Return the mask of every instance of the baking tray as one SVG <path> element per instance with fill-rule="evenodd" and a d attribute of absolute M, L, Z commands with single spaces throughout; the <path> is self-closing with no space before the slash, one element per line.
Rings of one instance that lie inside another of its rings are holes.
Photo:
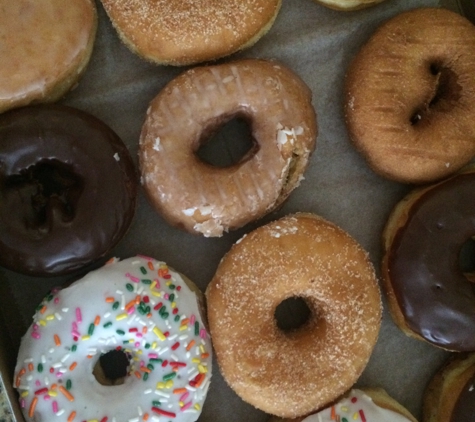
<path fill-rule="evenodd" d="M 301 185 L 279 210 L 239 230 L 211 239 L 192 235 L 171 227 L 150 207 L 141 190 L 136 215 L 129 232 L 109 255 L 123 258 L 137 254 L 145 254 L 166 262 L 189 277 L 204 291 L 212 277 L 221 258 L 235 241 L 251 230 L 269 221 L 297 211 L 314 212 L 337 224 L 352 235 L 369 253 L 378 273 L 381 256 L 380 236 L 389 213 L 395 204 L 410 190 L 409 186 L 386 180 L 373 173 L 350 144 L 343 120 L 342 107 L 343 77 L 349 62 L 358 49 L 380 23 L 401 11 L 420 6 L 440 6 L 437 0 L 389 0 L 369 9 L 353 12 L 337 12 L 318 5 L 309 0 L 285 0 L 273 28 L 253 48 L 234 55 L 224 61 L 247 57 L 275 59 L 295 70 L 313 91 L 313 102 L 318 115 L 319 129 L 317 147 Z M 138 138 L 148 104 L 166 83 L 185 69 L 151 64 L 132 54 L 119 40 L 102 7 L 98 1 L 99 28 L 91 62 L 78 86 L 60 102 L 89 112 L 110 125 L 125 142 L 137 164 Z M 358 382 L 359 386 L 382 387 L 420 419 L 422 395 L 428 380 L 449 354 L 430 345 L 407 337 L 394 325 L 385 307 L 379 339 L 367 367 Z M 41 279 L 19 275 L 0 268 L 0 376 L 6 388 L 6 401 L 12 408 L 14 421 L 23 422 L 12 387 L 13 371 L 20 339 L 30 323 L 35 308 L 47 291 L 68 281 L 71 277 Z M 198 421 L 266 421 L 269 416 L 245 403 L 227 386 L 214 361 L 214 373 L 208 397 Z M 446 0 L 442 5 L 467 16 L 475 21 L 475 3 L 471 0 Z M 236 150 L 221 139 L 205 154 L 216 157 L 231 154 Z M 224 128 L 221 137 L 236 136 L 236 128 Z"/>

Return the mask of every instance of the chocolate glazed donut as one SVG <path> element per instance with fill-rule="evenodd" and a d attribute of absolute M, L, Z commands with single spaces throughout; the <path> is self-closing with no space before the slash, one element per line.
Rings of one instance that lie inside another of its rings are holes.
<path fill-rule="evenodd" d="M 383 235 L 385 250 L 382 267 L 389 300 L 390 310 L 398 326 L 407 334 L 426 341 L 441 348 L 453 351 L 475 351 L 475 286 L 473 282 L 473 274 L 464 274 L 459 263 L 462 246 L 475 235 L 475 168 L 472 167 L 442 182 L 413 192 L 396 206 L 389 219 Z"/>
<path fill-rule="evenodd" d="M 135 211 L 137 184 L 137 177 L 135 168 L 127 148 L 116 134 L 100 120 L 84 112 L 64 106 L 51 105 L 25 108 L 11 111 L 0 116 L 0 265 L 15 271 L 36 276 L 49 276 L 70 273 L 103 256 L 119 241 L 128 229 Z"/>

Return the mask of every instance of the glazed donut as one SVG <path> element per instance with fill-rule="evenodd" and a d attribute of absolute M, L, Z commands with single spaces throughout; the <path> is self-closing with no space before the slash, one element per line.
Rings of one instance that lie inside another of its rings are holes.
<path fill-rule="evenodd" d="M 41 303 L 30 327 L 22 340 L 14 376 L 14 384 L 19 393 L 21 406 L 26 422 L 52 420 L 57 415 L 68 421 L 159 421 L 193 422 L 198 418 L 206 396 L 212 371 L 210 340 L 201 315 L 201 306 L 198 289 L 182 275 L 172 270 L 163 262 L 141 256 L 119 261 L 115 259 L 66 288 L 52 292 Z M 113 378 L 108 380 L 105 361 L 112 359 L 117 362 L 117 354 L 122 356 L 123 376 L 118 382 Z M 96 374 L 106 374 L 105 379 Z"/>
<path fill-rule="evenodd" d="M 475 351 L 475 315 L 473 311 L 475 303 L 475 293 L 472 282 L 473 276 L 463 273 L 459 264 L 459 257 L 462 246 L 475 234 L 475 204 L 473 200 L 473 194 L 475 187 L 475 168 L 471 167 L 460 173 L 439 183 L 414 190 L 396 205 L 387 222 L 383 234 L 384 254 L 382 264 L 382 274 L 391 313 L 397 325 L 408 335 L 428 342 L 435 346 L 452 351 Z"/>
<path fill-rule="evenodd" d="M 406 183 L 425 183 L 434 181 L 454 173 L 470 161 L 475 154 L 475 127 L 473 123 L 475 116 L 475 55 L 475 26 L 462 16 L 444 9 L 422 8 L 405 12 L 391 19 L 381 26 L 361 49 L 350 65 L 346 77 L 345 117 L 350 138 L 375 172 L 387 178 Z"/>
<path fill-rule="evenodd" d="M 97 17 L 95 5 L 92 0 L 69 0 L 66 9 L 63 0 L 44 0 L 40 1 L 22 0 L 0 0 L 0 55 L 2 62 L 0 69 L 0 113 L 10 109 L 38 102 L 53 102 L 61 97 L 75 85 L 87 66 L 93 49 L 97 25 Z"/>
<path fill-rule="evenodd" d="M 69 107 L 56 105 L 41 105 L 12 110 L 0 115 L 0 265 L 21 273 L 38 276 L 50 276 L 70 273 L 104 256 L 125 234 L 135 213 L 138 178 L 132 159 L 126 147 L 116 134 L 101 121 L 89 114 Z"/>
<path fill-rule="evenodd" d="M 327 422 L 338 421 L 347 422 L 355 420 L 369 422 L 417 422 L 413 415 L 405 408 L 390 396 L 382 389 L 353 389 L 344 395 L 345 396 L 326 408 L 313 414 L 293 419 L 284 419 L 273 417 L 268 422 Z"/>
<path fill-rule="evenodd" d="M 424 395 L 423 406 L 423 422 L 453 422 L 472 421 L 475 414 L 474 386 L 475 384 L 475 353 L 469 354 L 458 354 L 450 357 L 433 377 L 427 387 Z"/>
<path fill-rule="evenodd" d="M 331 9 L 342 11 L 350 11 L 357 10 L 369 7 L 380 3 L 385 0 L 313 0 L 317 3 L 327 7 Z"/>
<path fill-rule="evenodd" d="M 269 31 L 277 16 L 281 6 L 281 0 L 208 0 L 204 3 L 178 0 L 101 0 L 104 7 L 121 40 L 135 53 L 148 60 L 160 64 L 180 66 L 193 64 L 217 59 L 250 47 Z"/>
<path fill-rule="evenodd" d="M 250 59 L 221 65 L 196 68 L 183 73 L 168 84 L 151 103 L 141 132 L 139 157 L 143 185 L 151 203 L 169 223 L 194 233 L 206 236 L 221 236 L 223 232 L 238 228 L 268 213 L 280 205 L 299 184 L 315 146 L 317 130 L 315 113 L 311 101 L 311 92 L 298 76 L 280 64 L 269 61 Z M 242 118 L 249 122 L 255 146 L 239 163 L 229 167 L 212 166 L 199 159 L 196 152 L 209 136 L 233 118 Z"/>
<path fill-rule="evenodd" d="M 311 214 L 295 214 L 258 228 L 237 242 L 223 258 L 207 290 L 208 319 L 217 361 L 224 379 L 243 400 L 268 413 L 282 417 L 292 418 L 306 414 L 329 404 L 349 389 L 365 368 L 376 341 L 380 326 L 381 304 L 378 284 L 367 254 L 348 234 L 330 222 Z M 311 315 L 304 324 L 293 330 L 279 329 L 274 314 L 278 305 L 288 298 L 299 298 L 305 300 Z"/>

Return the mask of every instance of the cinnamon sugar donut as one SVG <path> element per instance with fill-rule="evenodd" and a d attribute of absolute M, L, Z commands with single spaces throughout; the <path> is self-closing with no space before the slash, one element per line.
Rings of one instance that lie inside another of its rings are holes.
<path fill-rule="evenodd" d="M 252 46 L 271 28 L 281 7 L 281 0 L 210 0 L 204 1 L 162 0 L 101 0 L 106 11 L 123 42 L 134 52 L 142 57 L 158 64 L 179 65 L 187 65 L 216 59 Z"/>
<path fill-rule="evenodd" d="M 279 206 L 299 184 L 314 147 L 317 132 L 316 117 L 311 101 L 311 92 L 299 77 L 282 65 L 269 61 L 250 59 L 214 66 L 204 66 L 187 71 L 170 82 L 151 103 L 141 132 L 139 154 L 143 185 L 150 201 L 168 222 L 196 234 L 208 236 L 220 236 L 226 231 L 238 228 L 264 215 Z M 250 122 L 255 147 L 240 162 L 229 167 L 214 167 L 199 159 L 196 152 L 203 143 L 224 124 L 237 116 Z"/>
<path fill-rule="evenodd" d="M 424 393 L 423 408 L 423 422 L 466 422 L 473 421 L 475 414 L 475 353 L 464 353 L 451 356 L 436 373 L 429 383 Z"/>
<path fill-rule="evenodd" d="M 421 8 L 402 13 L 383 24 L 361 49 L 352 62 L 347 72 L 345 108 L 346 121 L 350 137 L 356 147 L 363 155 L 372 169 L 383 176 L 404 183 L 424 183 L 445 177 L 457 171 L 475 155 L 475 87 L 475 26 L 462 16 L 444 9 L 430 8 Z"/>
<path fill-rule="evenodd" d="M 257 229 L 238 241 L 224 257 L 207 289 L 208 318 L 217 362 L 226 381 L 243 400 L 270 414 L 291 418 L 307 414 L 334 401 L 352 386 L 365 367 L 376 341 L 380 325 L 381 311 L 380 293 L 374 271 L 367 254 L 348 234 L 330 222 L 311 214 L 298 214 L 288 216 Z M 312 315 L 300 328 L 288 331 L 279 329 L 274 314 L 277 306 L 284 300 L 298 297 L 305 301 Z"/>
<path fill-rule="evenodd" d="M 40 1 L 24 0 L 0 0 L 0 55 L 2 63 L 0 67 L 0 112 L 32 103 L 55 101 L 64 95 L 73 86 L 84 71 L 91 55 L 95 38 L 97 23 L 96 9 L 93 0 L 69 0 L 66 8 L 63 0 L 44 0 Z"/>

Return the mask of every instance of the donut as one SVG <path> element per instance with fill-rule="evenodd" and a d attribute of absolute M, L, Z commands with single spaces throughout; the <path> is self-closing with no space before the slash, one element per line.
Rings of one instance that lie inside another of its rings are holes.
<path fill-rule="evenodd" d="M 373 267 L 366 252 L 342 229 L 316 215 L 304 213 L 287 216 L 256 229 L 234 244 L 221 261 L 213 278 L 206 290 L 208 317 L 215 355 L 222 375 L 231 388 L 245 401 L 269 414 L 287 418 L 292 418 L 308 414 L 329 404 L 348 390 L 365 368 L 378 336 L 381 316 L 381 302 L 379 289 Z M 301 298 L 310 309 L 310 316 L 300 327 L 284 330 L 278 327 L 275 316 L 276 306 L 291 298 Z"/>
<path fill-rule="evenodd" d="M 395 322 L 403 332 L 412 337 L 425 341 L 440 348 L 452 351 L 475 351 L 475 293 L 472 282 L 473 276 L 463 272 L 458 260 L 462 247 L 475 233 L 475 203 L 474 199 L 475 179 L 475 168 L 472 166 L 443 181 L 413 190 L 393 208 L 382 234 L 383 246 L 382 275 L 390 310 Z"/>
<path fill-rule="evenodd" d="M 437 372 L 430 381 L 424 393 L 423 402 L 423 422 L 453 422 L 472 421 L 475 414 L 475 402 L 474 398 L 475 392 L 475 353 L 463 353 L 449 357 L 448 359 Z"/>
<path fill-rule="evenodd" d="M 318 4 L 325 6 L 331 9 L 342 11 L 352 11 L 361 9 L 369 7 L 380 3 L 385 0 L 313 0 Z"/>
<path fill-rule="evenodd" d="M 8 111 L 0 116 L 0 265 L 17 272 L 42 277 L 69 274 L 97 260 L 107 254 L 127 232 L 135 213 L 138 175 L 131 157 L 126 147 L 115 132 L 99 119 L 85 112 L 69 107 L 57 105 L 38 105 Z"/>
<path fill-rule="evenodd" d="M 120 38 L 131 51 L 148 60 L 157 64 L 180 66 L 218 59 L 252 46 L 271 29 L 281 7 L 281 0 L 208 0 L 204 2 L 194 2 L 178 0 L 100 0 Z"/>
<path fill-rule="evenodd" d="M 86 421 L 156 421 L 193 422 L 199 417 L 207 392 L 212 372 L 212 353 L 210 339 L 201 314 L 201 301 L 198 288 L 188 279 L 170 268 L 163 262 L 141 256 L 120 260 L 115 259 L 64 289 L 54 290 L 41 302 L 30 326 L 21 343 L 14 375 L 14 384 L 19 394 L 20 405 L 26 422 L 54 420 L 55 416 L 62 416 L 59 420 L 73 422 Z M 105 364 L 108 360 L 120 366 L 112 375 Z"/>
<path fill-rule="evenodd" d="M 271 61 L 250 59 L 212 66 L 203 66 L 186 71 L 170 82 L 151 102 L 140 136 L 139 159 L 143 186 L 152 206 L 171 224 L 193 233 L 208 236 L 220 236 L 225 232 L 238 228 L 268 213 L 281 205 L 301 180 L 315 146 L 317 127 L 315 111 L 311 102 L 311 91 L 298 76 L 282 65 Z M 226 123 L 240 117 L 248 123 L 252 131 L 253 147 L 239 162 L 227 167 L 213 166 L 200 159 L 195 151 Z"/>
<path fill-rule="evenodd" d="M 369 422 L 418 422 L 409 411 L 390 396 L 382 388 L 374 388 L 372 389 L 364 388 L 362 389 L 353 389 L 347 393 L 340 399 L 326 408 L 310 415 L 292 419 L 284 419 L 273 417 L 267 422 L 330 422 L 334 421 L 347 422 L 355 420 Z"/>
<path fill-rule="evenodd" d="M 97 26 L 97 17 L 95 5 L 92 0 L 70 0 L 66 9 L 63 0 L 44 0 L 40 1 L 22 0 L 0 0 L 0 55 L 2 62 L 0 69 L 0 113 L 10 109 L 34 103 L 56 101 L 69 91 L 83 74 L 90 59 L 94 44 Z"/>
<path fill-rule="evenodd" d="M 402 13 L 381 25 L 361 49 L 351 63 L 346 74 L 344 107 L 346 124 L 351 141 L 373 170 L 381 176 L 403 183 L 419 184 L 437 181 L 454 173 L 468 163 L 475 154 L 475 127 L 472 122 L 475 117 L 475 56 L 475 26 L 465 18 L 449 10 L 433 8 L 419 8 Z"/>

